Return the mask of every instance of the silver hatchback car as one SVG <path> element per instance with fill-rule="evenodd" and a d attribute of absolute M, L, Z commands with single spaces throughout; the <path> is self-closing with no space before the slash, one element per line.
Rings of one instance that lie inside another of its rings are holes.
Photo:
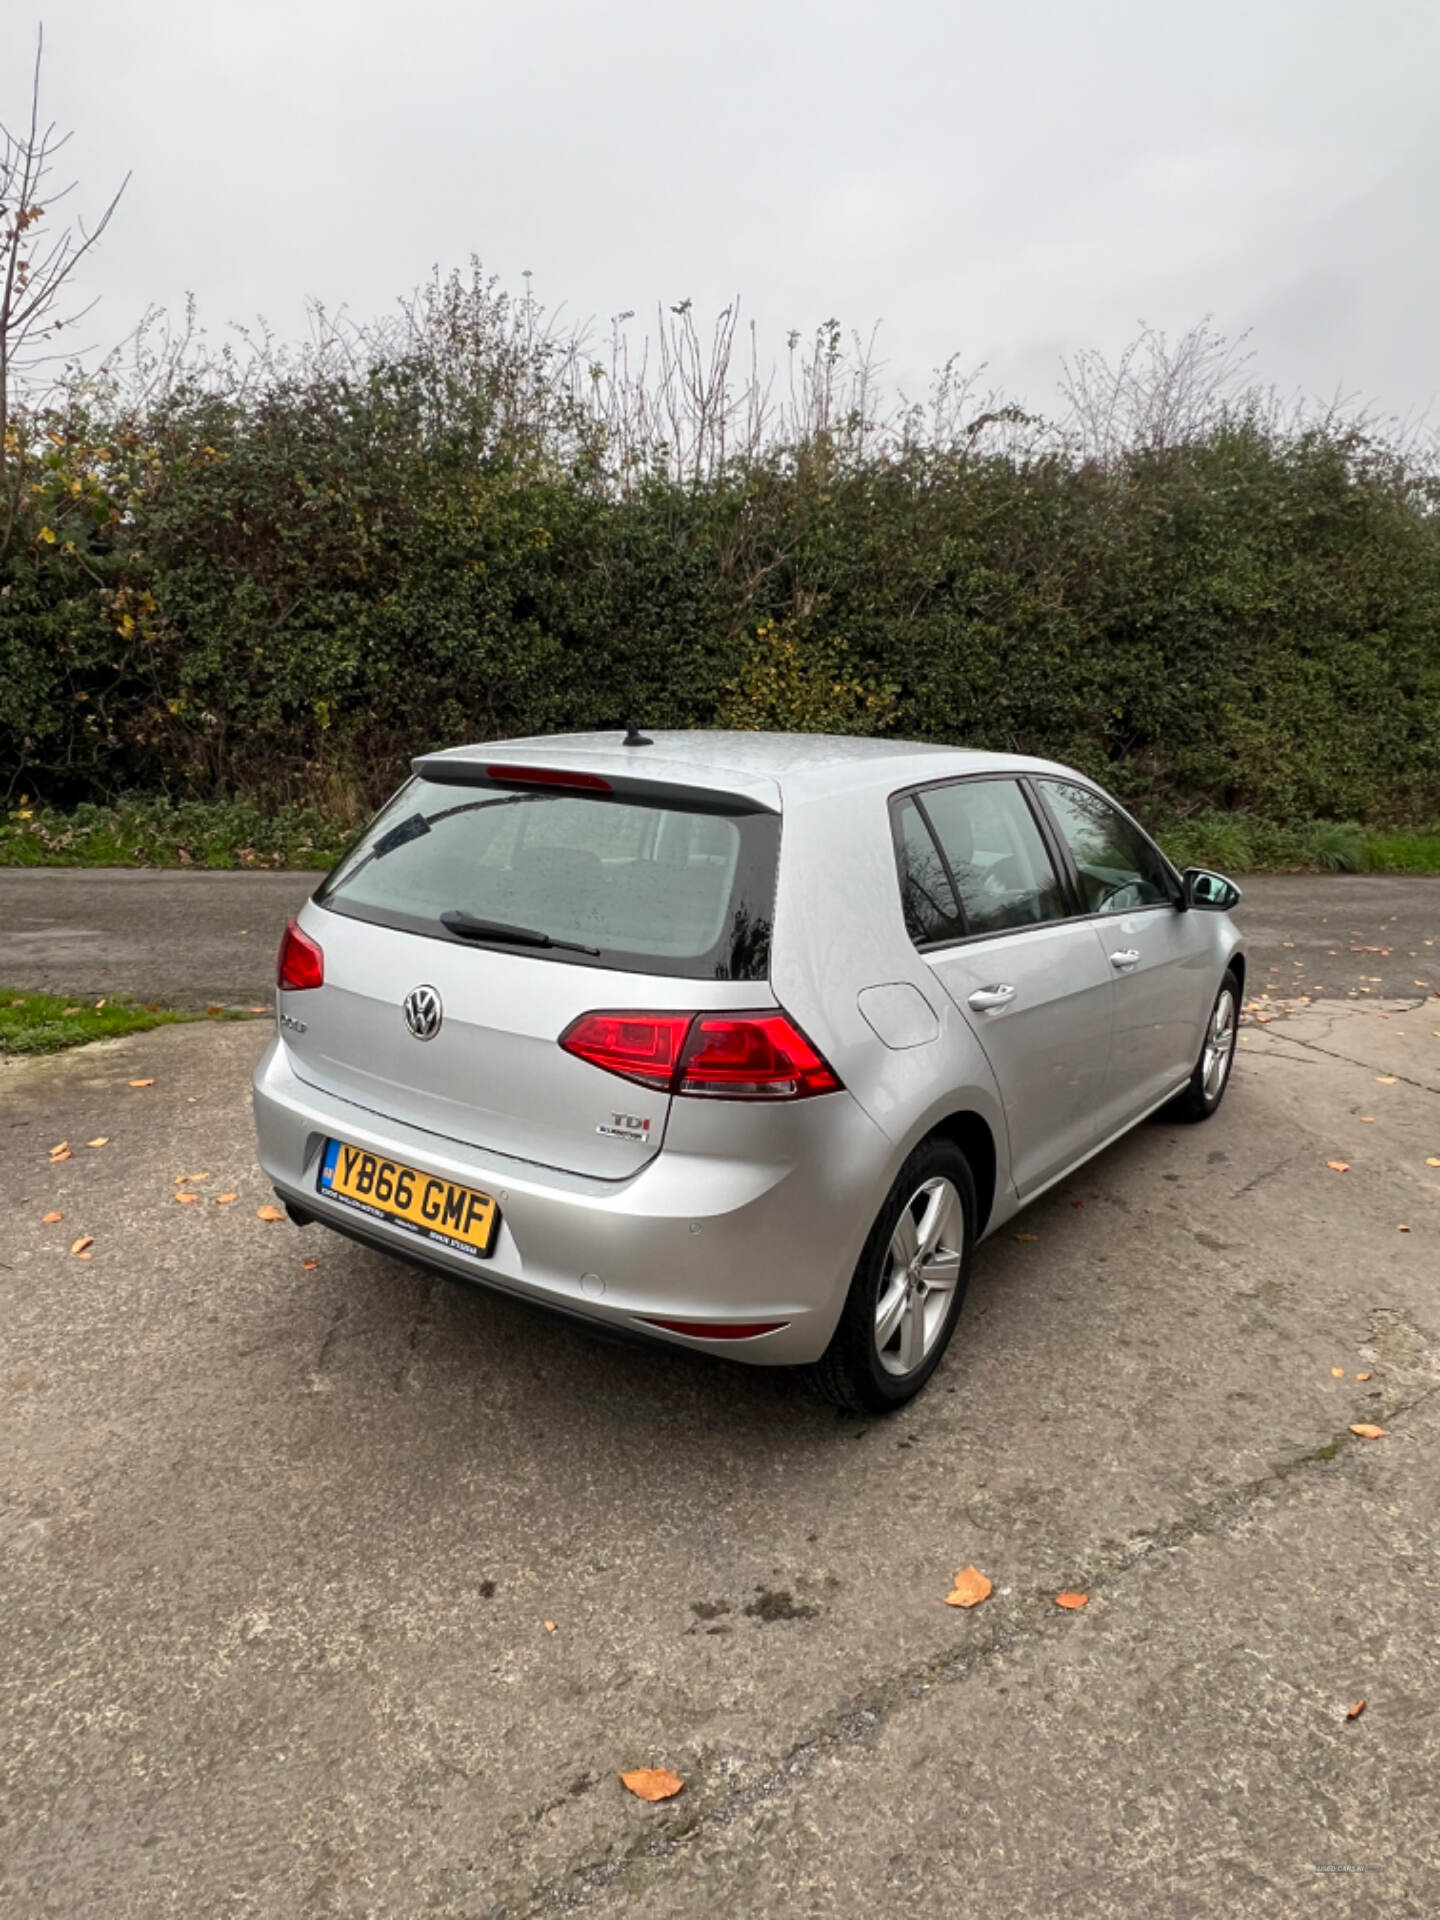
<path fill-rule="evenodd" d="M 857 1410 L 889 1410 L 915 1395 L 939 1363 L 958 1320 L 975 1243 L 1156 1108 L 1199 1121 L 1218 1108 L 1230 1072 L 1245 974 L 1230 882 L 1197 869 L 1180 875 L 1124 810 L 1080 774 L 1042 760 L 869 739 L 636 730 L 478 745 L 428 756 L 287 929 L 278 964 L 278 1031 L 254 1079 L 261 1164 L 293 1217 L 628 1333 L 767 1365 L 808 1365 L 834 1399 Z"/>

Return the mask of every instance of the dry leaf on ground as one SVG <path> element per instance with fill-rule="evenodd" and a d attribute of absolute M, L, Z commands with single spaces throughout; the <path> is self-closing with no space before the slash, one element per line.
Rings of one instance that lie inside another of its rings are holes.
<path fill-rule="evenodd" d="M 143 1078 L 131 1080 L 128 1084 L 131 1088 L 146 1088 L 154 1085 L 154 1078 Z"/>
<path fill-rule="evenodd" d="M 1355 1374 L 1356 1380 L 1360 1382 L 1367 1382 L 1373 1377 L 1371 1372 L 1366 1371 Z"/>
<path fill-rule="evenodd" d="M 90 1140 L 86 1143 L 87 1147 L 94 1149 L 100 1148 L 109 1143 L 109 1136 L 100 1136 Z"/>
<path fill-rule="evenodd" d="M 265 1205 L 257 1209 L 256 1217 L 262 1221 L 275 1222 L 282 1220 L 285 1216 L 281 1209 L 272 1205 Z"/>
<path fill-rule="evenodd" d="M 680 1776 L 666 1769 L 639 1769 L 620 1774 L 621 1783 L 634 1795 L 645 1801 L 653 1803 L 671 1798 L 682 1790 L 684 1782 Z"/>
<path fill-rule="evenodd" d="M 1365 1423 L 1351 1424 L 1348 1430 L 1353 1434 L 1363 1439 L 1370 1440 L 1386 1437 L 1386 1430 L 1375 1425 Z"/>
<path fill-rule="evenodd" d="M 215 1203 L 221 1205 L 227 1205 L 236 1201 L 239 1197 L 237 1193 L 231 1192 L 219 1194 L 215 1196 Z"/>
<path fill-rule="evenodd" d="M 1330 1371 L 1333 1378 L 1342 1380 L 1345 1376 L 1345 1369 L 1338 1367 L 1332 1367 Z"/>
<path fill-rule="evenodd" d="M 78 1016 L 81 1011 L 80 1007 L 76 1006 L 71 1006 L 62 1009 L 62 1017 L 67 1018 Z"/>
<path fill-rule="evenodd" d="M 1426 1158 L 1425 1164 L 1429 1167 L 1436 1168 L 1440 1168 L 1440 1157 L 1432 1156 Z"/>
<path fill-rule="evenodd" d="M 176 1193 L 174 1197 L 177 1203 L 191 1205 L 199 1204 L 200 1196 L 188 1190 L 183 1190 Z"/>
<path fill-rule="evenodd" d="M 1362 1699 L 1355 1702 L 1347 1709 L 1346 1716 L 1347 1721 L 1352 1721 L 1358 1718 L 1365 1710 L 1367 1704 L 1366 1700 Z"/>
<path fill-rule="evenodd" d="M 318 1266 L 318 1260 L 311 1258 L 302 1260 L 301 1265 L 302 1270 L 309 1271 L 315 1270 Z"/>
<path fill-rule="evenodd" d="M 71 1248 L 72 1254 L 82 1255 L 95 1244 L 93 1236 L 83 1235 L 75 1240 Z"/>
<path fill-rule="evenodd" d="M 1015 1238 L 1018 1242 L 1027 1243 L 1032 1243 L 1036 1241 L 1037 1236 L 1032 1233 L 1016 1233 Z"/>
<path fill-rule="evenodd" d="M 1328 1168 L 1338 1173 L 1342 1173 L 1350 1170 L 1349 1163 L 1339 1160 L 1330 1160 L 1326 1163 Z"/>
<path fill-rule="evenodd" d="M 554 1633 L 556 1630 L 556 1623 L 550 1620 L 543 1621 L 544 1630 L 548 1633 Z"/>
<path fill-rule="evenodd" d="M 63 1215 L 61 1212 L 52 1210 L 42 1216 L 42 1223 L 47 1225 L 56 1224 L 62 1221 Z"/>
<path fill-rule="evenodd" d="M 993 1590 L 993 1582 L 973 1565 L 969 1565 L 955 1574 L 953 1591 L 944 1596 L 944 1604 L 967 1609 L 976 1606 L 989 1597 Z"/>
<path fill-rule="evenodd" d="M 1377 1083 L 1385 1085 L 1393 1085 L 1398 1083 L 1398 1076 L 1377 1076 Z"/>
<path fill-rule="evenodd" d="M 1056 1595 L 1055 1600 L 1056 1606 L 1066 1610 L 1080 1610 L 1088 1604 L 1089 1597 L 1088 1593 L 1067 1590 Z"/>

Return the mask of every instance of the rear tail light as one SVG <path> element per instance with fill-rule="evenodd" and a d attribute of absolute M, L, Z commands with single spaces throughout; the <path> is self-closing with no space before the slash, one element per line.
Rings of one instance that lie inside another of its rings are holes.
<path fill-rule="evenodd" d="M 734 1098 L 796 1098 L 837 1090 L 840 1080 L 790 1020 L 778 1013 L 725 1016 L 700 1015 L 693 1023 L 680 1062 L 677 1092 Z"/>
<path fill-rule="evenodd" d="M 789 1018 L 778 1011 L 732 1014 L 706 1014 L 603 1011 L 581 1015 L 559 1039 L 563 1050 L 619 1076 L 664 1093 L 740 1099 L 789 1100 L 839 1090 L 838 1077 Z"/>
<path fill-rule="evenodd" d="M 675 1070 L 693 1017 L 689 1014 L 594 1012 L 579 1017 L 560 1038 L 561 1048 L 605 1070 L 648 1087 L 667 1092 L 672 1090 Z"/>
<path fill-rule="evenodd" d="M 277 985 L 284 990 L 295 991 L 320 987 L 324 981 L 324 960 L 322 947 L 300 929 L 296 921 L 291 918 L 284 932 L 277 961 Z"/>

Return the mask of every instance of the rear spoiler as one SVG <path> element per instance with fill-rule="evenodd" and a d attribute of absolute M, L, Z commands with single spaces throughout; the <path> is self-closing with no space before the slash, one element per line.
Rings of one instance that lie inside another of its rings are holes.
<path fill-rule="evenodd" d="M 521 792 L 549 791 L 669 805 L 679 809 L 721 814 L 781 813 L 779 797 L 772 783 L 732 775 L 724 788 L 636 773 L 628 765 L 614 766 L 610 755 L 576 754 L 569 765 L 533 756 L 512 760 L 500 756 L 484 759 L 441 752 L 417 757 L 411 762 L 413 773 L 435 783 Z"/>

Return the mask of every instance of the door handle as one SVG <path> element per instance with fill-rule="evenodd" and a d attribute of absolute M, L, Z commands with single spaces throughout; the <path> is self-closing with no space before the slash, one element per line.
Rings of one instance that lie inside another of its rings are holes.
<path fill-rule="evenodd" d="M 1015 998 L 1015 987 L 1009 984 L 995 984 L 975 991 L 968 996 L 968 1006 L 977 1011 L 996 1011 L 1007 1007 Z"/>
<path fill-rule="evenodd" d="M 1120 971 L 1130 971 L 1139 964 L 1141 957 L 1140 951 L 1133 949 L 1116 951 L 1108 956 L 1113 967 Z"/>

